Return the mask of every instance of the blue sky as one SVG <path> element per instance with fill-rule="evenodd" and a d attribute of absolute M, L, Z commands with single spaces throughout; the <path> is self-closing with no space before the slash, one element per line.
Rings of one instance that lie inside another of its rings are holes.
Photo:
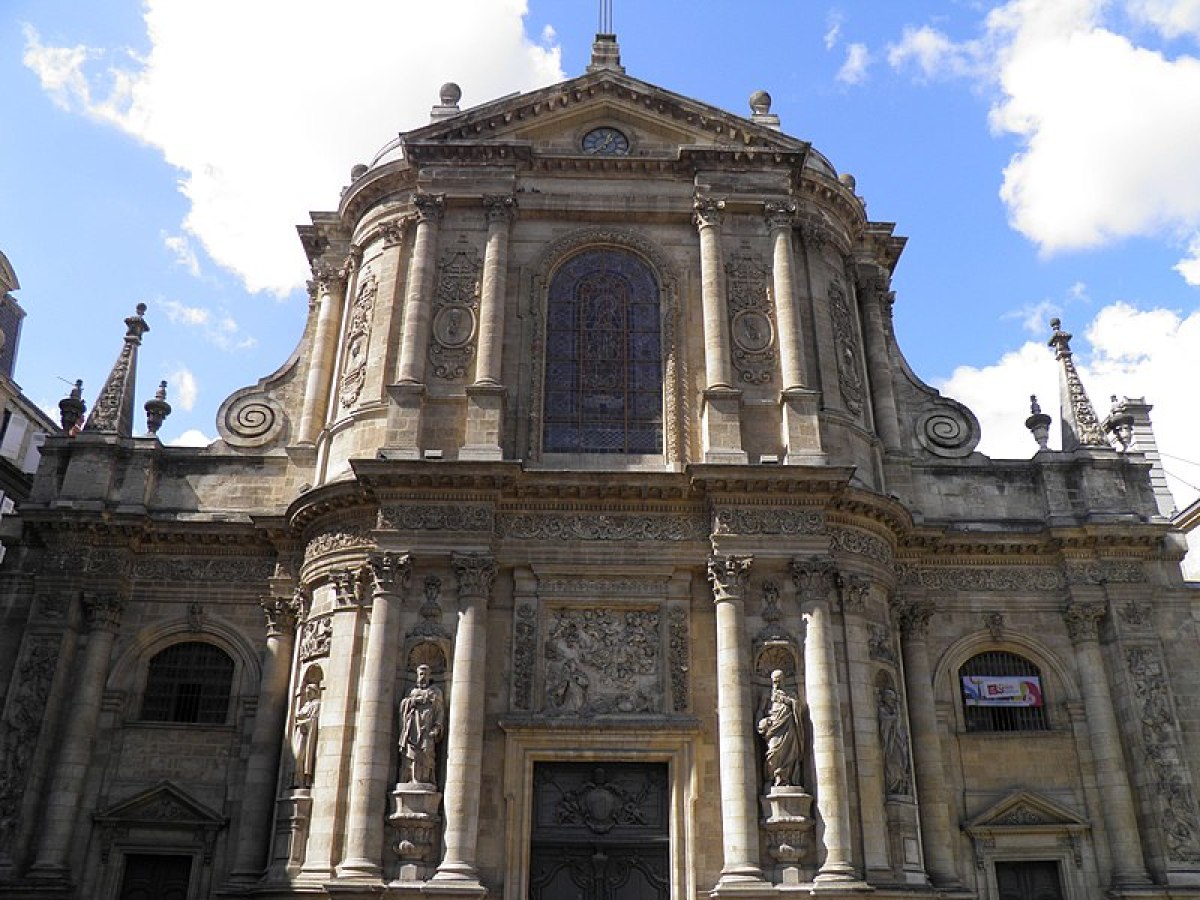
<path fill-rule="evenodd" d="M 1199 477 L 1200 429 L 1193 399 L 1200 330 L 1200 0 L 1012 0 L 1006 3 L 775 0 L 672 2 L 617 0 L 614 19 L 629 74 L 741 114 L 755 89 L 769 90 L 785 131 L 813 142 L 841 171 L 853 173 L 873 219 L 893 222 L 910 241 L 895 275 L 897 334 L 916 373 L 975 409 L 985 429 L 981 450 L 997 456 L 1029 457 L 1036 446 L 1023 427 L 1031 391 L 1057 413 L 1055 370 L 1046 342 L 1049 317 L 1061 314 L 1100 415 L 1112 394 L 1148 397 L 1179 502 L 1191 502 Z M 444 80 L 462 85 L 464 107 L 582 73 L 597 23 L 592 0 L 451 0 L 347 0 L 343 3 L 248 0 L 6 0 L 0 30 L 0 243 L 23 284 L 18 296 L 28 311 L 16 378 L 33 400 L 52 408 L 76 377 L 92 402 L 120 346 L 124 319 L 139 301 L 149 305 L 138 392 L 144 400 L 167 378 L 175 411 L 160 433 L 166 442 L 213 439 L 215 410 L 226 395 L 274 370 L 292 352 L 306 313 L 304 257 L 293 229 L 311 209 L 332 209 L 352 164 L 367 160 L 396 133 L 423 124 Z"/>

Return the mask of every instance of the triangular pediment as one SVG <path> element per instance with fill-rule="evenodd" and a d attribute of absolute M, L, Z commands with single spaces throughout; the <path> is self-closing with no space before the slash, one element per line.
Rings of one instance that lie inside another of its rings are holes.
<path fill-rule="evenodd" d="M 987 808 L 965 824 L 963 829 L 969 834 L 1003 831 L 1076 831 L 1088 828 L 1088 823 L 1068 808 L 1042 795 L 1024 789 L 1010 794 Z"/>
<path fill-rule="evenodd" d="M 407 146 L 446 143 L 502 142 L 528 144 L 538 153 L 582 154 L 580 140 L 590 129 L 607 125 L 625 132 L 630 142 L 630 155 L 646 157 L 677 155 L 681 147 L 801 154 L 807 154 L 810 144 L 754 121 L 611 70 L 602 70 L 534 91 L 512 95 L 469 109 L 402 135 Z"/>
<path fill-rule="evenodd" d="M 98 823 L 147 824 L 209 828 L 220 827 L 225 824 L 225 818 L 210 808 L 191 797 L 181 789 L 169 781 L 163 781 L 153 787 L 116 803 L 95 814 L 94 818 Z"/>

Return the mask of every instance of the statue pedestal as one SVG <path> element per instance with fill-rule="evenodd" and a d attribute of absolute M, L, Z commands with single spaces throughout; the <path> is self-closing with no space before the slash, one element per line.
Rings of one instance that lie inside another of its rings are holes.
<path fill-rule="evenodd" d="M 396 785 L 392 793 L 392 808 L 387 819 L 397 833 L 393 848 L 402 863 L 397 882 L 417 882 L 427 880 L 436 864 L 435 845 L 437 827 L 440 823 L 438 812 L 442 794 L 433 784 L 411 782 Z"/>
<path fill-rule="evenodd" d="M 801 883 L 801 861 L 809 851 L 809 837 L 815 823 L 811 815 L 813 796 L 798 786 L 772 786 L 760 799 L 764 818 L 762 824 L 768 835 L 768 853 L 778 864 L 779 882 L 785 885 L 796 885 Z"/>
<path fill-rule="evenodd" d="M 268 882 L 284 882 L 298 874 L 303 865 L 312 807 L 311 789 L 294 787 L 276 801 L 276 827 L 271 861 L 267 876 Z"/>

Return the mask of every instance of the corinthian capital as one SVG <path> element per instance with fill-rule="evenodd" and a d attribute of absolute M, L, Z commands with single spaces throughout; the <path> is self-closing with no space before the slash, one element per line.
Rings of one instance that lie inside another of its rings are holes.
<path fill-rule="evenodd" d="M 514 218 L 517 208 L 517 201 L 514 195 L 484 195 L 483 200 L 486 218 L 489 223 L 510 221 Z"/>
<path fill-rule="evenodd" d="M 459 597 L 490 597 L 497 570 L 495 561 L 492 557 L 473 554 L 455 554 L 452 558 L 451 562 L 458 585 Z"/>
<path fill-rule="evenodd" d="M 701 229 L 709 227 L 719 228 L 726 204 L 724 200 L 697 195 L 693 205 L 694 214 L 693 218 L 696 225 Z"/>
<path fill-rule="evenodd" d="M 268 637 L 278 637 L 294 633 L 297 618 L 302 609 L 295 595 L 289 597 L 271 596 L 260 597 L 260 605 L 264 613 Z"/>
<path fill-rule="evenodd" d="M 892 617 L 904 637 L 913 640 L 924 640 L 927 635 L 929 622 L 935 610 L 934 602 L 927 599 L 907 599 L 893 596 L 890 602 Z"/>
<path fill-rule="evenodd" d="M 793 560 L 791 567 L 793 581 L 800 599 L 804 604 L 826 600 L 838 584 L 838 573 L 834 561 L 827 557 L 809 557 L 811 558 Z"/>
<path fill-rule="evenodd" d="M 412 200 L 418 222 L 435 221 L 440 218 L 444 209 L 444 195 L 437 194 L 415 193 Z"/>
<path fill-rule="evenodd" d="M 399 554 L 388 552 L 370 554 L 368 564 L 373 581 L 375 593 L 385 593 L 394 594 L 401 593 L 407 589 L 411 575 L 411 557 L 407 554 Z"/>
<path fill-rule="evenodd" d="M 769 229 L 773 230 L 790 228 L 794 224 L 797 207 L 793 201 L 787 200 L 783 201 L 769 201 L 764 203 L 764 216 Z"/>
<path fill-rule="evenodd" d="M 1105 603 L 1099 602 L 1070 602 L 1063 608 L 1063 615 L 1070 639 L 1074 643 L 1090 640 L 1098 640 L 1099 634 L 1099 623 L 1106 613 Z"/>
<path fill-rule="evenodd" d="M 323 262 L 314 263 L 312 268 L 313 280 L 316 286 L 318 294 L 334 292 L 343 281 L 344 275 L 342 267 L 333 265 Z"/>
<path fill-rule="evenodd" d="M 123 598 L 114 593 L 104 593 L 102 594 L 85 594 L 82 599 L 87 625 L 90 631 L 106 631 L 114 633 L 118 630 L 124 603 Z"/>
<path fill-rule="evenodd" d="M 708 559 L 708 578 L 712 585 L 715 602 L 727 601 L 740 599 L 744 592 L 753 558 L 749 556 L 726 555 L 722 556 L 714 555 Z"/>

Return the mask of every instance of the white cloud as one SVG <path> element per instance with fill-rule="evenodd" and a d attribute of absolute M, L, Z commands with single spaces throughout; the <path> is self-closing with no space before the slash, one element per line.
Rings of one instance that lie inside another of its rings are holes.
<path fill-rule="evenodd" d="M 1152 419 L 1159 447 L 1200 448 L 1200 417 L 1193 416 L 1195 359 L 1200 358 L 1200 311 L 1184 317 L 1168 309 L 1139 310 L 1124 302 L 1106 305 L 1089 323 L 1063 324 L 1077 335 L 1072 344 L 1076 365 L 1098 415 L 1103 418 L 1110 408 L 1110 397 L 1142 397 L 1153 406 Z M 965 403 L 978 415 L 982 428 L 981 452 L 1000 458 L 1028 458 L 1037 448 L 1024 423 L 1029 411 L 1029 394 L 1037 394 L 1044 412 L 1052 416 L 1051 447 L 1057 446 L 1060 427 L 1058 392 L 1058 365 L 1045 341 L 1030 341 L 994 364 L 978 368 L 963 365 L 936 386 L 946 394 Z M 1181 508 L 1195 499 L 1199 492 L 1171 474 L 1173 466 L 1183 476 L 1187 467 L 1168 458 L 1164 462 L 1176 501 Z"/>
<path fill-rule="evenodd" d="M 840 82 L 853 85 L 861 84 L 866 80 L 868 68 L 872 60 L 866 45 L 861 43 L 853 43 L 848 46 L 846 58 L 835 78 Z"/>
<path fill-rule="evenodd" d="M 45 46 L 34 29 L 27 29 L 25 60 L 55 102 L 117 127 L 157 149 L 181 172 L 181 190 L 191 203 L 182 230 L 199 241 L 214 262 L 239 274 L 248 289 L 283 294 L 304 284 L 306 263 L 293 229 L 311 209 L 333 207 L 352 163 L 366 160 L 398 131 L 424 124 L 440 83 L 454 79 L 475 102 L 560 80 L 559 50 L 532 43 L 523 30 L 524 0 L 449 0 L 426 6 L 374 0 L 337 5 L 298 0 L 147 0 L 144 16 L 151 49 L 144 59 L 113 49 Z M 454 40 L 397 42 L 397 36 L 435 32 L 454 22 Z"/>
<path fill-rule="evenodd" d="M 914 27 L 906 25 L 898 42 L 889 44 L 887 57 L 889 65 L 898 70 L 914 64 L 923 78 L 928 80 L 941 77 L 958 77 L 975 73 L 979 67 L 977 45 L 968 42 L 956 43 L 942 32 L 929 26 Z"/>
<path fill-rule="evenodd" d="M 1170 58 L 1159 50 L 1137 45 L 1104 17 L 1116 6 L 1106 0 L 1010 0 L 987 14 L 980 37 L 959 42 L 928 26 L 905 28 L 900 42 L 889 49 L 889 62 L 895 67 L 915 66 L 924 78 L 967 75 L 997 89 L 989 120 L 996 133 L 1016 135 L 1022 144 L 1005 169 L 1000 196 L 1008 207 L 1011 224 L 1046 252 L 1097 247 L 1131 236 L 1158 236 L 1172 242 L 1200 227 L 1200 88 L 1200 59 L 1185 54 Z M 1200 22 L 1200 0 L 1124 0 L 1129 14 L 1170 34 L 1183 34 Z M 1200 280 L 1200 263 L 1194 250 L 1176 267 L 1185 278 Z"/>
<path fill-rule="evenodd" d="M 200 329 L 205 339 L 221 350 L 247 350 L 257 346 L 258 340 L 252 336 L 240 337 L 240 327 L 235 319 L 225 311 L 215 314 L 207 308 L 190 306 L 173 300 L 159 300 L 156 305 L 165 311 L 170 322 L 188 327 Z"/>
<path fill-rule="evenodd" d="M 1188 35 L 1200 35 L 1200 0 L 1127 0 L 1127 6 L 1132 17 L 1136 20 L 1155 28 L 1168 38 L 1176 38 Z"/>
<path fill-rule="evenodd" d="M 1187 249 L 1187 255 L 1177 263 L 1174 267 L 1189 285 L 1200 287 L 1200 233 L 1192 236 Z"/>
<path fill-rule="evenodd" d="M 200 429 L 188 429 L 173 439 L 169 441 L 169 446 L 194 447 L 204 447 L 212 443 L 214 439 L 207 436 Z"/>
<path fill-rule="evenodd" d="M 826 22 L 828 26 L 823 39 L 826 50 L 831 50 L 836 46 L 840 38 L 841 32 L 845 17 L 841 10 L 835 8 L 828 11 Z"/>
<path fill-rule="evenodd" d="M 1030 334 L 1038 336 L 1048 333 L 1048 324 L 1051 318 L 1062 316 L 1062 306 L 1057 302 L 1046 298 L 1037 302 L 1028 304 L 1002 315 L 1003 319 L 1019 319 L 1023 329 Z"/>
<path fill-rule="evenodd" d="M 168 388 L 168 402 L 184 411 L 191 411 L 194 407 L 198 392 L 198 385 L 194 374 L 184 366 L 180 366 L 169 374 L 166 379 Z"/>
<path fill-rule="evenodd" d="M 200 273 L 199 262 L 188 238 L 183 235 L 171 235 L 164 233 L 163 238 L 164 245 L 173 255 L 177 264 L 182 265 L 193 277 L 199 277 Z"/>

